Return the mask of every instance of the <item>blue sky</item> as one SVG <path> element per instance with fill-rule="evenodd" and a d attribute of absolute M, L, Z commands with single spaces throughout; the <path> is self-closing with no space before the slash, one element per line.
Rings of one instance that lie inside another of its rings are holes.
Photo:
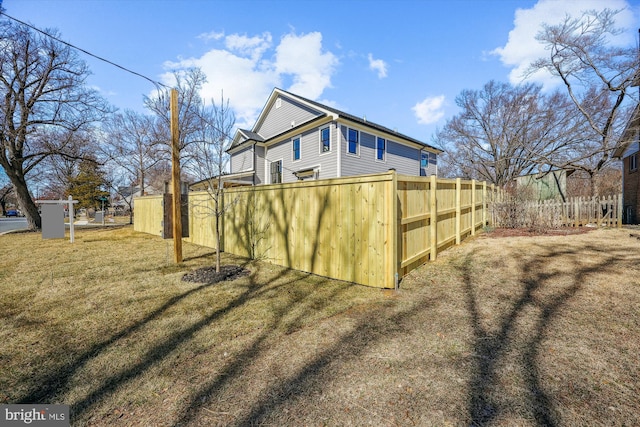
<path fill-rule="evenodd" d="M 222 89 L 236 112 L 238 126 L 248 129 L 252 126 L 273 87 L 279 87 L 368 119 L 429 143 L 434 132 L 458 112 L 454 99 L 463 89 L 479 89 L 490 80 L 520 82 L 522 69 L 545 51 L 533 39 L 541 23 L 561 19 L 567 12 L 574 15 L 585 9 L 609 7 L 624 10 L 619 16 L 619 25 L 629 29 L 621 38 L 622 43 L 633 44 L 640 24 L 640 0 L 453 0 L 449 1 L 425 0 L 257 1 L 205 0 L 3 0 L 7 14 L 42 28 L 58 28 L 64 40 L 156 80 L 170 83 L 169 75 L 172 69 L 194 65 L 202 67 L 209 80 L 202 93 L 204 99 L 219 98 Z M 116 107 L 143 111 L 143 95 L 151 93 L 153 86 L 147 81 L 84 55 L 93 73 L 89 81 Z M 556 84 L 545 75 L 535 79 L 549 89 Z"/>

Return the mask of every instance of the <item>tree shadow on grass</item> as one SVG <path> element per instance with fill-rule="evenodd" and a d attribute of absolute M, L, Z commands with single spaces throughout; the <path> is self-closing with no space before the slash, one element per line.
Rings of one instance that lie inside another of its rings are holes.
<path fill-rule="evenodd" d="M 68 358 L 69 362 L 50 371 L 31 381 L 34 385 L 31 390 L 16 399 L 16 403 L 50 403 L 69 391 L 71 381 L 75 374 L 91 361 L 110 349 L 114 345 L 140 331 L 150 323 L 161 320 L 168 311 L 185 300 L 207 290 L 217 283 L 211 283 L 198 286 L 171 298 L 141 319 L 106 339 L 92 346 L 87 350 L 77 355 Z M 141 362 L 132 368 L 122 372 L 106 380 L 102 387 L 93 391 L 86 399 L 71 405 L 72 414 L 77 415 L 96 403 L 99 399 L 117 386 L 129 380 L 142 374 L 147 369 L 170 352 L 200 329 L 213 321 L 228 311 L 243 304 L 251 298 L 258 296 L 265 291 L 264 286 L 257 286 L 248 288 L 226 306 L 221 308 L 199 322 L 177 333 L 160 345 L 149 350 Z M 286 272 L 282 272 L 271 279 L 276 281 Z M 286 282 L 278 286 L 286 286 Z"/>
<path fill-rule="evenodd" d="M 217 320 L 254 299 L 262 297 L 269 292 L 277 292 L 281 289 L 294 284 L 305 279 L 306 276 L 299 275 L 295 278 L 276 285 L 270 285 L 281 278 L 286 274 L 286 269 L 262 283 L 253 282 L 254 275 L 249 276 L 250 284 L 247 289 L 223 307 L 215 310 L 200 320 L 187 326 L 171 335 L 160 343 L 153 346 L 141 357 L 141 361 L 103 380 L 102 384 L 80 400 L 71 404 L 70 409 L 73 418 L 80 417 L 121 386 L 141 376 L 151 368 L 177 350 L 181 345 L 194 337 L 198 332 L 211 325 Z M 246 356 L 250 357 L 252 353 L 251 349 Z M 207 286 L 197 288 L 202 289 Z"/>
<path fill-rule="evenodd" d="M 386 315 L 378 311 L 373 311 L 360 316 L 355 326 L 331 345 L 323 349 L 292 376 L 276 382 L 261 392 L 259 397 L 254 401 L 242 417 L 225 423 L 225 425 L 247 426 L 254 425 L 269 425 L 268 417 L 290 401 L 319 392 L 331 382 L 336 365 L 357 358 L 369 349 L 381 342 L 412 331 L 403 326 L 405 321 L 428 309 L 433 303 L 428 299 L 418 301 L 408 309 L 398 311 L 390 315 Z M 172 426 L 176 427 L 186 425 L 198 419 L 203 407 L 203 402 L 215 402 L 222 394 L 225 387 L 235 381 L 240 380 L 245 371 L 249 369 L 251 363 L 269 349 L 260 348 L 267 337 L 266 332 L 256 340 L 251 347 L 236 357 L 234 362 L 223 371 L 217 374 L 215 379 L 197 391 Z M 277 329 L 278 320 L 269 329 Z M 335 293 L 334 297 L 339 297 L 339 293 Z M 282 319 L 281 315 L 276 319 Z"/>
<path fill-rule="evenodd" d="M 465 258 L 458 267 L 462 276 L 467 308 L 470 318 L 472 334 L 474 368 L 469 383 L 468 410 L 471 426 L 488 426 L 508 409 L 503 407 L 492 397 L 499 393 L 505 394 L 509 392 L 500 389 L 497 367 L 505 361 L 508 352 L 514 351 L 517 323 L 531 314 L 533 308 L 538 313 L 535 317 L 532 330 L 526 338 L 520 361 L 520 368 L 527 391 L 527 401 L 521 402 L 523 408 L 529 408 L 537 426 L 556 426 L 561 424 L 558 413 L 542 383 L 538 360 L 540 345 L 547 335 L 554 318 L 560 314 L 564 306 L 581 291 L 589 274 L 608 270 L 616 256 L 602 254 L 599 262 L 588 265 L 575 264 L 569 285 L 558 286 L 558 282 L 564 274 L 559 272 L 546 272 L 546 264 L 556 257 L 580 255 L 573 249 L 543 248 L 544 254 L 522 262 L 519 272 L 520 276 L 521 292 L 497 322 L 498 327 L 494 328 L 484 325 L 481 316 L 479 290 L 474 278 L 474 261 L 479 255 L 472 253 Z M 593 251 L 600 252 L 599 248 L 585 247 L 579 251 Z M 540 296 L 541 291 L 552 295 Z"/>

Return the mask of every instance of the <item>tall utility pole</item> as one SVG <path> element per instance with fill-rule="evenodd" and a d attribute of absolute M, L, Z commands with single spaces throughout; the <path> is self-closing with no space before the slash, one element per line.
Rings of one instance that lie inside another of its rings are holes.
<path fill-rule="evenodd" d="M 182 263 L 182 244 L 181 199 L 180 170 L 179 130 L 178 123 L 178 93 L 177 89 L 171 89 L 170 105 L 171 123 L 172 163 L 172 174 L 173 226 L 172 230 L 174 243 L 174 259 L 175 263 Z"/>

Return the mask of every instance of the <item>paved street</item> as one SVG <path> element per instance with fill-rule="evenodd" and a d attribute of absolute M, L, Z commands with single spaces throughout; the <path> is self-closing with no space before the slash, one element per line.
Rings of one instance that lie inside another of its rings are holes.
<path fill-rule="evenodd" d="M 13 230 L 22 229 L 27 227 L 27 222 L 25 218 L 15 218 L 0 218 L 0 234 L 1 234 L 7 231 Z"/>

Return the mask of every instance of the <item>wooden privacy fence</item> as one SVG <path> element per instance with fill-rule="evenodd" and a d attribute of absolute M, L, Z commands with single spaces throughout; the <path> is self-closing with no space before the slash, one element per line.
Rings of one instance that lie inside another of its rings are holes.
<path fill-rule="evenodd" d="M 577 227 L 591 225 L 596 226 L 622 226 L 622 195 L 615 196 L 586 198 L 582 197 L 572 198 L 564 202 L 557 200 L 549 200 L 537 202 L 524 202 L 506 197 L 492 206 L 492 221 L 496 226 L 542 228 Z"/>
<path fill-rule="evenodd" d="M 134 200 L 134 230 L 155 235 L 162 236 L 163 228 L 164 211 L 163 206 L 163 194 L 140 197 L 136 197 Z"/>
<path fill-rule="evenodd" d="M 172 194 L 158 194 L 141 197 L 134 198 L 134 211 L 135 215 L 134 224 L 134 230 L 151 234 L 158 235 L 164 238 L 171 238 L 173 230 L 172 227 L 172 212 L 169 208 L 172 203 Z M 188 226 L 189 222 L 188 209 L 188 195 L 181 194 L 182 211 L 183 237 L 188 237 Z"/>
<path fill-rule="evenodd" d="M 225 208 L 223 224 L 223 250 L 237 255 L 265 260 L 283 266 L 333 278 L 381 288 L 394 288 L 402 277 L 414 268 L 435 257 L 438 252 L 474 234 L 489 222 L 488 203 L 496 189 L 475 181 L 447 180 L 430 177 L 403 176 L 392 171 L 383 174 L 251 187 L 238 187 L 225 190 L 224 198 Z M 192 192 L 189 196 L 189 242 L 215 248 L 213 201 L 207 192 Z M 138 221 L 139 206 L 136 198 L 136 224 Z"/>

